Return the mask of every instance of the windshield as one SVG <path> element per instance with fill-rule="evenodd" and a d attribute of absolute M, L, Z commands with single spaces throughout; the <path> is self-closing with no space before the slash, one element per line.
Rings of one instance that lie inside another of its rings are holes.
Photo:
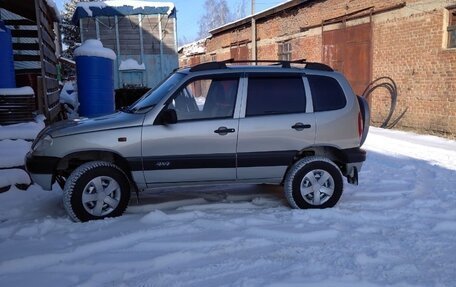
<path fill-rule="evenodd" d="M 146 112 L 155 106 L 169 91 L 185 77 L 185 74 L 180 73 L 176 72 L 171 74 L 161 82 L 153 89 L 150 90 L 134 103 L 125 111 L 135 113 Z"/>

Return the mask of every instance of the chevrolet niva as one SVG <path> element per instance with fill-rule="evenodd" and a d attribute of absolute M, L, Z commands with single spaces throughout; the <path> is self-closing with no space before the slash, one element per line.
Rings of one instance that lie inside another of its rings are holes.
<path fill-rule="evenodd" d="M 165 186 L 240 183 L 262 183 L 282 185 L 289 204 L 294 208 L 332 208 L 342 195 L 344 175 L 351 184 L 358 184 L 358 174 L 366 157 L 366 152 L 360 148 L 367 135 L 370 121 L 369 108 L 365 100 L 355 95 L 345 77 L 324 64 L 300 62 L 300 68 L 291 62 L 278 62 L 273 65 L 253 66 L 228 64 L 224 62 L 211 62 L 177 70 L 156 87 L 130 106 L 114 114 L 93 118 L 59 122 L 46 128 L 40 132 L 26 157 L 26 167 L 34 182 L 48 191 L 56 181 L 62 186 L 64 207 L 73 221 L 85 221 L 122 215 L 128 205 L 131 192 Z"/>

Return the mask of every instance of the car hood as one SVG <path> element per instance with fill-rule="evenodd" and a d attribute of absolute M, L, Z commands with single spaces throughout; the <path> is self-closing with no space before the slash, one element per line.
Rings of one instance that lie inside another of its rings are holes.
<path fill-rule="evenodd" d="M 99 131 L 133 127 L 142 125 L 144 118 L 144 114 L 133 114 L 122 112 L 112 114 L 93 118 L 81 118 L 63 121 L 53 124 L 47 128 L 46 133 L 55 138 L 65 136 L 76 134 L 95 132 Z"/>

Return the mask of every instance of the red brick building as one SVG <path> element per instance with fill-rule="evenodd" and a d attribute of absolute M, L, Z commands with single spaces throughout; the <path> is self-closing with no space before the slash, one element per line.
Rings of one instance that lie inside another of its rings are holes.
<path fill-rule="evenodd" d="M 350 81 L 356 93 L 360 94 L 371 81 L 384 76 L 389 76 L 396 82 L 398 89 L 398 103 L 394 118 L 407 108 L 407 112 L 398 124 L 399 127 L 446 135 L 452 137 L 456 137 L 456 0 L 370 0 L 292 0 L 267 10 L 212 30 L 210 37 L 201 41 L 205 47 L 196 49 L 197 53 L 192 53 L 191 45 L 180 49 L 180 65 L 185 66 L 213 60 L 224 60 L 233 58 L 238 60 L 247 59 L 295 60 L 302 59 L 327 63 L 335 69 L 344 73 Z M 389 107 L 389 97 L 380 89 L 372 95 L 371 104 L 374 121 L 378 122 L 384 117 Z M 256 25 L 252 32 L 252 17 Z"/>

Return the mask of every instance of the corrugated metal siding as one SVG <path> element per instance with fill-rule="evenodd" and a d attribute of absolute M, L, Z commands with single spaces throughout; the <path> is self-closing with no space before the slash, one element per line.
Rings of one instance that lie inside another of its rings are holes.
<path fill-rule="evenodd" d="M 169 73 L 178 66 L 178 59 L 176 49 L 175 28 L 175 18 L 160 14 L 161 26 L 159 22 L 159 15 L 141 15 L 141 23 L 139 15 L 117 16 L 117 26 L 119 38 L 119 49 L 117 48 L 116 29 L 115 17 L 106 17 L 88 18 L 82 19 L 82 35 L 84 40 L 97 38 L 96 27 L 96 21 L 98 21 L 98 26 L 100 39 L 104 47 L 111 49 L 117 53 L 118 57 L 114 64 L 114 79 L 116 88 L 120 88 L 129 82 L 136 84 L 141 82 L 140 75 L 135 75 L 139 77 L 133 81 L 127 79 L 131 76 L 118 71 L 118 68 L 122 60 L 134 59 L 140 63 L 144 63 L 146 67 L 146 71 L 142 72 L 143 81 L 143 85 L 147 87 L 153 87 L 163 79 Z M 143 37 L 143 51 L 144 55 L 141 55 L 141 32 Z M 160 50 L 160 25 L 162 29 L 162 46 Z M 163 56 L 159 56 L 162 49 Z"/>
<path fill-rule="evenodd" d="M 102 42 L 104 47 L 111 49 L 116 52 L 116 37 L 115 30 L 116 28 L 115 17 L 100 17 L 98 18 L 97 18 L 99 25 L 98 23 L 100 34 L 100 39 Z"/>

